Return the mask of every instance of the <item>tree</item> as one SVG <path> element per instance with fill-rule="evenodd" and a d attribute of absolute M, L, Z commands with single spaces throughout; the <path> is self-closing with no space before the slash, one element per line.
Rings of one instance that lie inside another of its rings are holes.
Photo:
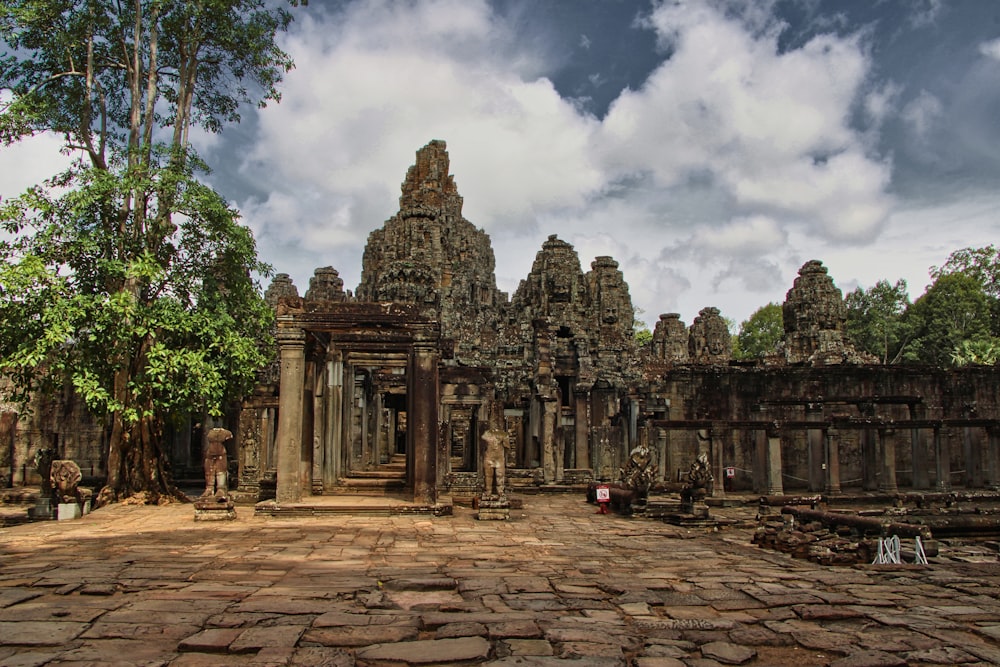
<path fill-rule="evenodd" d="M 905 318 L 914 333 L 912 344 L 906 348 L 905 356 L 908 360 L 943 366 L 952 362 L 952 355 L 963 342 L 989 339 L 990 314 L 988 298 L 977 279 L 963 273 L 942 274 L 907 311 Z"/>
<path fill-rule="evenodd" d="M 11 48 L 0 60 L 0 88 L 8 101 L 0 110 L 0 138 L 8 145 L 34 133 L 49 132 L 65 138 L 65 151 L 78 156 L 71 169 L 3 204 L 0 221 L 12 238 L 0 245 L 0 370 L 12 378 L 18 395 L 70 384 L 94 412 L 109 415 L 108 479 L 100 497 L 105 501 L 144 491 L 151 502 L 174 491 L 161 438 L 163 421 L 170 412 L 204 410 L 219 415 L 225 401 L 243 393 L 266 358 L 262 346 L 270 314 L 251 275 L 268 270 L 257 259 L 253 237 L 222 198 L 197 179 L 206 169 L 189 144 L 192 128 L 216 132 L 239 119 L 240 105 L 279 100 L 277 86 L 292 63 L 274 40 L 290 23 L 290 13 L 267 0 L 135 0 L 126 4 L 107 0 L 9 0 L 0 9 L 0 38 Z"/>
<path fill-rule="evenodd" d="M 741 323 L 734 341 L 734 357 L 738 359 L 750 359 L 763 357 L 776 351 L 778 343 L 783 340 L 784 334 L 782 308 L 780 304 L 772 302 L 759 308 L 746 320 Z"/>
<path fill-rule="evenodd" d="M 946 262 L 940 267 L 935 266 L 931 268 L 930 273 L 932 278 L 936 279 L 949 273 L 962 273 L 975 279 L 982 287 L 990 302 L 991 320 L 991 331 L 993 336 L 1000 336 L 1000 249 L 992 244 L 981 248 L 966 248 L 955 251 L 950 254 Z"/>
<path fill-rule="evenodd" d="M 847 312 L 847 332 L 856 348 L 869 353 L 878 358 L 882 364 L 898 363 L 901 359 L 905 348 L 911 334 L 903 315 L 910 306 L 906 280 L 899 279 L 893 286 L 887 280 L 880 280 L 867 291 L 860 287 L 847 294 L 845 301 Z"/>

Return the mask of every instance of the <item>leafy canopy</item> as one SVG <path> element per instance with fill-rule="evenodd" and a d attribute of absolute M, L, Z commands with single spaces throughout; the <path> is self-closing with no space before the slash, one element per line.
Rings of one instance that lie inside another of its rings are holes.
<path fill-rule="evenodd" d="M 911 336 L 910 328 L 905 320 L 904 315 L 910 306 L 906 280 L 899 279 L 894 285 L 883 279 L 867 290 L 860 286 L 845 296 L 847 315 L 846 327 L 848 335 L 858 349 L 869 353 L 876 357 L 884 364 L 898 363 Z"/>
<path fill-rule="evenodd" d="M 242 106 L 279 100 L 277 86 L 292 64 L 275 39 L 290 23 L 290 13 L 270 0 L 10 0 L 0 6 L 0 40 L 10 48 L 0 58 L 0 141 L 9 144 L 42 131 L 64 137 L 66 152 L 78 158 L 70 169 L 0 206 L 0 223 L 9 236 L 0 247 L 0 371 L 11 377 L 20 396 L 69 383 L 94 411 L 109 414 L 108 488 L 114 493 L 164 488 L 164 454 L 158 442 L 160 420 L 169 412 L 199 410 L 220 413 L 224 402 L 243 393 L 265 359 L 269 313 L 251 276 L 269 271 L 257 258 L 254 239 L 222 197 L 198 179 L 207 168 L 190 147 L 191 129 L 215 132 L 239 120 Z"/>
<path fill-rule="evenodd" d="M 734 357 L 738 359 L 751 359 L 760 358 L 776 352 L 778 343 L 782 341 L 784 336 L 784 330 L 782 308 L 780 304 L 771 302 L 759 308 L 746 320 L 741 323 L 734 341 Z"/>

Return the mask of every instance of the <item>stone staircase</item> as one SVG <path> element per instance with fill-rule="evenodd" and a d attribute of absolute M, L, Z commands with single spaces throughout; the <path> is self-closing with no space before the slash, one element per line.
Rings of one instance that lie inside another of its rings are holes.
<path fill-rule="evenodd" d="M 394 454 L 388 463 L 382 464 L 372 470 L 360 471 L 352 471 L 349 476 L 339 479 L 337 485 L 332 489 L 332 493 L 346 494 L 369 495 L 402 496 L 406 494 L 406 460 L 404 454 Z"/>

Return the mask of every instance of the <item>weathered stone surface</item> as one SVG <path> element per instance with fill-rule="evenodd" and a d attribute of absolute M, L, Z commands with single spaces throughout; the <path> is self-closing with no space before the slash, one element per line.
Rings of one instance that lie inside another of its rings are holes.
<path fill-rule="evenodd" d="M 270 627 L 257 627 L 245 629 L 230 645 L 230 651 L 234 653 L 249 653 L 265 647 L 294 647 L 305 629 L 301 626 L 289 625 L 279 625 Z"/>
<path fill-rule="evenodd" d="M 228 651 L 229 646 L 244 630 L 233 628 L 208 628 L 200 631 L 182 640 L 178 645 L 178 651 L 188 651 L 218 653 L 224 653 Z"/>
<path fill-rule="evenodd" d="M 752 660 L 756 655 L 756 651 L 750 648 L 727 642 L 711 642 L 701 646 L 700 650 L 703 656 L 709 658 L 714 659 L 725 664 L 740 665 Z"/>
<path fill-rule="evenodd" d="M 3 644 L 26 646 L 56 646 L 67 643 L 89 629 L 88 624 L 75 622 L 47 621 L 25 621 L 23 622 L 0 622 L 0 637 L 4 637 Z"/>
<path fill-rule="evenodd" d="M 302 637 L 302 643 L 316 644 L 335 647 L 354 647 L 413 640 L 417 638 L 419 634 L 417 628 L 411 626 L 381 625 L 365 625 L 363 626 L 352 626 L 317 628 L 306 630 Z"/>
<path fill-rule="evenodd" d="M 357 650 L 355 656 L 359 666 L 372 664 L 399 663 L 413 665 L 483 660 L 488 657 L 491 644 L 481 637 L 408 641 L 371 646 Z"/>
<path fill-rule="evenodd" d="M 906 667 L 907 661 L 903 658 L 893 654 L 880 651 L 864 651 L 862 652 L 852 653 L 843 658 L 841 658 L 830 663 L 830 667 Z"/>

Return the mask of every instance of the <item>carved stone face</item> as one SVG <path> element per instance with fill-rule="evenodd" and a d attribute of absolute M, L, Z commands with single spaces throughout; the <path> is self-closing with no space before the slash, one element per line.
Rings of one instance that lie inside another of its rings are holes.
<path fill-rule="evenodd" d="M 74 461 L 68 460 L 56 460 L 52 462 L 51 471 L 51 479 L 53 487 L 58 497 L 64 500 L 75 499 L 77 486 L 82 479 L 82 474 L 78 466 Z"/>
<path fill-rule="evenodd" d="M 618 311 L 616 305 L 605 305 L 603 312 L 602 319 L 605 324 L 615 324 L 618 320 Z"/>

